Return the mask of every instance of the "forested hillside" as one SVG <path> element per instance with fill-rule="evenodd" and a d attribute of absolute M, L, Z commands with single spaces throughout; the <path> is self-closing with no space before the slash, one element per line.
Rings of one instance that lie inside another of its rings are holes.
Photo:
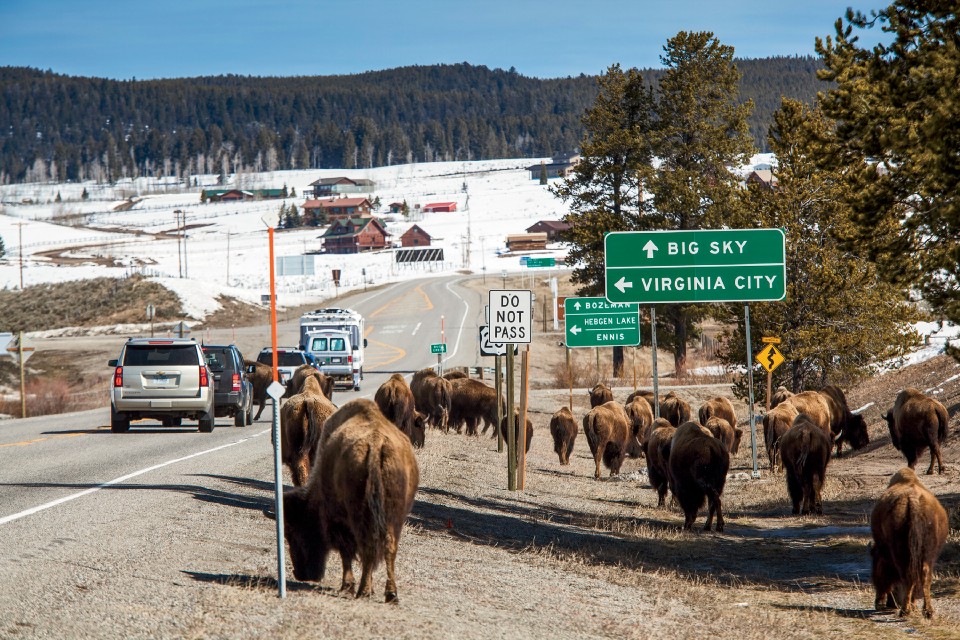
<path fill-rule="evenodd" d="M 52 180 L 114 180 L 121 177 L 173 175 L 183 178 L 192 174 L 306 168 L 356 168 L 414 162 L 546 156 L 575 149 L 584 131 L 579 120 L 597 93 L 595 76 L 542 79 L 523 77 L 514 71 L 459 64 L 409 67 L 345 76 L 283 77 L 224 76 L 144 81 L 73 77 L 28 68 L 0 67 L 0 129 L 3 133 L 0 183 Z M 810 57 L 738 60 L 743 77 L 742 96 L 756 105 L 749 127 L 759 150 L 766 150 L 766 132 L 781 95 L 810 101 L 821 86 L 815 75 L 820 60 Z M 655 84 L 659 71 L 644 70 L 643 76 Z"/>

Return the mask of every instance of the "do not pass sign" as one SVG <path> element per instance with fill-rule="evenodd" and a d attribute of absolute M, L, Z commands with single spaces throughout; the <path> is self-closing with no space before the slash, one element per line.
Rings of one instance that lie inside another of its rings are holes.
<path fill-rule="evenodd" d="M 490 290 L 489 295 L 489 305 L 490 315 L 489 322 L 491 342 L 512 344 L 523 343 L 530 343 L 532 339 L 532 292 L 528 290 Z"/>

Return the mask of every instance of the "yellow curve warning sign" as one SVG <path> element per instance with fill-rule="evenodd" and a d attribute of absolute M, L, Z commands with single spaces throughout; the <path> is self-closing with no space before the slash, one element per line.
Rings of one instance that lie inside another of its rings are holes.
<path fill-rule="evenodd" d="M 784 357 L 776 347 L 772 344 L 768 344 L 757 356 L 757 360 L 767 371 L 772 373 L 777 367 L 785 361 Z"/>

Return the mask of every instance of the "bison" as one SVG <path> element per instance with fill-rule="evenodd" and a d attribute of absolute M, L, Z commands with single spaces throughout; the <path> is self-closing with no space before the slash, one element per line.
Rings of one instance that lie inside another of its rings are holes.
<path fill-rule="evenodd" d="M 658 419 L 648 437 L 646 445 L 646 455 L 648 475 L 651 485 L 658 495 L 658 507 L 663 507 L 669 484 L 669 459 L 671 442 L 676 429 L 664 419 Z"/>
<path fill-rule="evenodd" d="M 732 455 L 738 450 L 741 437 L 742 437 L 742 430 L 730 426 L 726 419 L 714 416 L 709 418 L 703 426 L 716 438 L 720 440 L 727 452 Z"/>
<path fill-rule="evenodd" d="M 870 550 L 872 561 L 872 579 L 875 590 L 875 609 L 879 610 L 899 604 L 901 617 L 913 612 L 913 601 L 923 596 L 923 614 L 929 618 L 933 617 L 931 583 L 934 566 L 945 543 L 948 531 L 948 523 L 946 511 L 935 496 L 922 484 L 912 468 L 903 468 L 894 475 L 871 512 L 871 529 L 873 541 Z"/>
<path fill-rule="evenodd" d="M 334 379 L 322 373 L 312 366 L 308 364 L 303 364 L 298 367 L 286 384 L 286 391 L 282 397 L 287 398 L 299 393 L 305 378 L 311 376 L 317 377 L 322 391 L 327 399 L 332 401 L 333 397 Z"/>
<path fill-rule="evenodd" d="M 800 413 L 795 418 L 792 426 L 780 439 L 779 451 L 785 473 L 788 491 L 792 501 L 794 515 L 823 514 L 821 493 L 830 456 L 832 443 L 820 427 L 812 422 L 806 414 Z"/>
<path fill-rule="evenodd" d="M 911 469 L 915 468 L 919 455 L 925 449 L 930 448 L 930 464 L 926 475 L 932 474 L 935 460 L 938 466 L 938 472 L 942 474 L 945 468 L 942 462 L 940 446 L 947 439 L 949 416 L 943 404 L 914 388 L 903 389 L 897 396 L 893 408 L 889 410 L 885 416 L 894 447 L 904 454 Z"/>
<path fill-rule="evenodd" d="M 601 461 L 610 471 L 610 476 L 618 475 L 631 440 L 634 440 L 628 416 L 622 406 L 614 401 L 610 401 L 592 409 L 583 417 L 583 427 L 590 449 L 595 461 L 595 478 L 599 480 Z"/>
<path fill-rule="evenodd" d="M 833 419 L 830 402 L 826 396 L 816 391 L 805 391 L 789 397 L 780 405 L 792 405 L 800 413 L 806 414 L 812 422 L 822 428 L 831 441 L 831 447 L 833 440 L 833 433 L 831 425 Z"/>
<path fill-rule="evenodd" d="M 533 433 L 533 425 L 528 416 L 526 422 L 525 446 L 524 453 L 529 452 Z M 520 410 L 515 408 L 513 421 L 515 442 L 519 444 L 520 438 Z M 500 428 L 500 432 L 505 440 L 507 439 L 507 417 L 505 414 L 501 421 Z"/>
<path fill-rule="evenodd" d="M 400 429 L 411 441 L 414 447 L 419 448 L 423 447 L 425 439 L 424 415 L 416 410 L 413 394 L 402 374 L 395 373 L 384 383 L 379 387 L 375 395 L 374 400 L 384 416 Z"/>
<path fill-rule="evenodd" d="M 795 394 L 783 386 L 779 386 L 772 395 L 770 401 L 770 409 L 774 408 L 790 397 Z"/>
<path fill-rule="evenodd" d="M 446 433 L 449 427 L 449 415 L 451 407 L 451 382 L 437 375 L 433 368 L 426 368 L 415 373 L 410 383 L 410 387 L 414 397 L 416 409 L 426 416 L 426 420 L 436 428 L 442 429 Z"/>
<path fill-rule="evenodd" d="M 827 399 L 831 412 L 831 430 L 834 435 L 834 440 L 838 457 L 842 456 L 842 447 L 844 440 L 848 441 L 853 449 L 860 449 L 870 442 L 866 422 L 862 415 L 856 414 L 850 411 L 845 395 L 841 389 L 834 385 L 827 385 L 818 391 Z"/>
<path fill-rule="evenodd" d="M 625 405 L 629 404 L 638 397 L 644 398 L 648 403 L 652 411 L 656 410 L 658 406 L 658 402 L 656 397 L 652 391 L 646 390 L 639 390 L 631 393 L 627 398 L 625 402 Z"/>
<path fill-rule="evenodd" d="M 285 536 L 289 545 L 295 579 L 305 581 L 319 581 L 324 577 L 327 554 L 333 549 L 340 553 L 343 569 L 341 590 L 354 593 L 353 559 L 359 555 L 362 571 L 357 597 L 369 596 L 372 592 L 373 572 L 382 561 L 386 560 L 385 602 L 398 602 L 395 574 L 395 561 L 402 529 L 413 504 L 419 481 L 419 471 L 410 441 L 387 420 L 372 401 L 359 399 L 347 403 L 328 419 L 324 426 L 318 458 L 307 485 L 287 491 L 284 496 Z"/>
<path fill-rule="evenodd" d="M 590 399 L 591 409 L 613 400 L 613 396 L 612 391 L 605 383 L 599 382 L 588 392 Z"/>
<path fill-rule="evenodd" d="M 265 406 L 268 396 L 267 389 L 273 381 L 273 371 L 271 366 L 251 360 L 244 360 L 245 375 L 252 385 L 254 401 L 260 405 L 254 420 L 259 419 Z"/>
<path fill-rule="evenodd" d="M 625 410 L 631 422 L 632 433 L 640 445 L 639 455 L 645 453 L 645 444 L 654 420 L 653 412 L 649 404 L 643 397 L 637 396 L 630 402 L 626 404 Z"/>
<path fill-rule="evenodd" d="M 762 421 L 765 444 L 771 472 L 775 472 L 780 465 L 779 446 L 781 437 L 791 428 L 794 419 L 799 413 L 794 405 L 785 402 L 779 404 L 764 415 Z"/>
<path fill-rule="evenodd" d="M 467 435 L 474 436 L 478 435 L 478 422 L 482 420 L 484 424 L 483 432 L 493 426 L 493 436 L 497 435 L 498 413 L 498 404 L 496 390 L 492 387 L 478 380 L 465 378 L 453 380 L 449 382 L 451 389 L 450 415 L 449 419 L 450 423 L 459 433 L 465 423 Z"/>
<path fill-rule="evenodd" d="M 709 510 L 704 530 L 709 531 L 716 514 L 716 531 L 722 532 L 724 527 L 721 498 L 729 466 L 730 457 L 723 445 L 698 423 L 688 421 L 678 427 L 671 440 L 668 463 L 670 480 L 670 488 L 685 514 L 684 529 L 691 529 L 698 512 L 706 499 Z"/>
<path fill-rule="evenodd" d="M 550 423 L 550 429 L 554 444 L 554 450 L 559 456 L 560 465 L 570 465 L 570 455 L 571 455 L 578 431 L 573 415 L 569 408 L 564 406 L 553 414 Z"/>
<path fill-rule="evenodd" d="M 455 370 L 444 373 L 442 377 L 448 380 L 461 379 L 469 378 L 469 376 L 466 372 L 458 370 Z"/>
<path fill-rule="evenodd" d="M 685 422 L 689 421 L 691 416 L 691 407 L 686 401 L 678 397 L 675 392 L 670 391 L 663 399 L 660 403 L 660 417 L 667 419 L 670 423 L 676 427 Z"/>
<path fill-rule="evenodd" d="M 315 459 L 317 444 L 325 420 L 336 411 L 336 407 L 324 396 L 317 376 L 305 377 L 300 393 L 290 397 L 280 408 L 281 450 L 282 461 L 289 466 L 294 486 L 301 486 L 305 484 Z"/>
<path fill-rule="evenodd" d="M 731 428 L 732 436 L 732 448 L 728 449 L 732 455 L 737 455 L 744 430 L 737 427 L 737 416 L 732 402 L 728 399 L 722 396 L 718 396 L 706 401 L 699 409 L 698 414 L 700 423 L 706 426 L 711 417 L 718 417 L 726 421 Z"/>

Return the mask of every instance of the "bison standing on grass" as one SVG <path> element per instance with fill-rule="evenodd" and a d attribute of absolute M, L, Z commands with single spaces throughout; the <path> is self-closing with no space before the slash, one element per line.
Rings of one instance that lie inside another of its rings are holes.
<path fill-rule="evenodd" d="M 628 416 L 622 406 L 613 400 L 592 409 L 583 417 L 583 427 L 590 449 L 595 461 L 595 478 L 599 480 L 601 461 L 610 471 L 610 476 L 618 475 L 631 440 L 634 440 Z"/>
<path fill-rule="evenodd" d="M 381 412 L 409 438 L 414 447 L 420 448 L 424 446 L 425 438 L 424 420 L 423 415 L 416 410 L 413 394 L 403 376 L 396 372 L 384 383 L 377 390 L 374 400 Z"/>
<path fill-rule="evenodd" d="M 550 423 L 550 429 L 554 444 L 554 449 L 558 456 L 561 465 L 570 465 L 570 458 L 577 435 L 578 430 L 573 415 L 568 407 L 564 406 L 553 414 Z"/>
<path fill-rule="evenodd" d="M 831 430 L 834 435 L 837 455 L 839 458 L 842 454 L 842 445 L 845 440 L 850 442 L 852 449 L 860 449 L 870 442 L 866 422 L 862 415 L 856 414 L 850 411 L 845 395 L 841 389 L 834 385 L 827 385 L 819 391 L 827 400 L 831 410 Z"/>
<path fill-rule="evenodd" d="M 667 419 L 670 423 L 676 427 L 690 420 L 691 416 L 691 408 L 689 403 L 677 396 L 675 392 L 671 391 L 663 398 L 660 404 L 660 417 Z"/>
<path fill-rule="evenodd" d="M 799 412 L 795 406 L 785 402 L 778 405 L 763 416 L 762 422 L 765 445 L 771 472 L 775 472 L 778 467 L 782 469 L 780 462 L 779 450 L 780 440 L 791 427 Z"/>
<path fill-rule="evenodd" d="M 347 403 L 328 419 L 324 426 L 317 462 L 306 486 L 287 491 L 284 496 L 284 523 L 295 579 L 305 581 L 318 581 L 323 578 L 328 553 L 333 549 L 340 553 L 343 569 L 341 590 L 353 593 L 355 580 L 352 568 L 354 558 L 359 556 L 362 572 L 357 597 L 369 596 L 372 591 L 373 573 L 382 560 L 386 562 L 385 602 L 398 602 L 395 574 L 395 562 L 402 529 L 413 504 L 419 481 L 419 471 L 410 441 L 387 420 L 372 401 L 359 399 Z"/>
<path fill-rule="evenodd" d="M 930 448 L 930 464 L 926 474 L 932 475 L 935 460 L 938 466 L 938 472 L 942 474 L 945 468 L 941 458 L 940 445 L 946 441 L 948 434 L 949 416 L 943 404 L 914 388 L 906 388 L 897 395 L 894 406 L 885 416 L 894 447 L 904 454 L 911 469 L 915 468 L 920 453 L 925 449 Z"/>
<path fill-rule="evenodd" d="M 482 420 L 484 424 L 483 432 L 493 426 L 493 437 L 497 432 L 498 407 L 496 389 L 478 380 L 465 378 L 450 381 L 451 392 L 450 415 L 450 423 L 459 433 L 464 423 L 466 424 L 466 434 L 470 436 L 478 435 L 477 424 Z"/>
<path fill-rule="evenodd" d="M 933 618 L 931 583 L 934 566 L 947 537 L 948 523 L 946 511 L 934 495 L 920 481 L 912 468 L 903 468 L 894 475 L 872 511 L 871 526 L 873 541 L 870 551 L 872 559 L 872 579 L 875 589 L 875 608 L 879 610 L 899 604 L 901 617 L 913 612 L 913 601 L 922 595 L 924 600 L 923 611 L 926 617 Z"/>
<path fill-rule="evenodd" d="M 676 429 L 667 420 L 660 418 L 652 426 L 652 430 L 648 437 L 646 447 L 646 455 L 648 475 L 651 485 L 658 495 L 658 507 L 665 507 L 665 499 L 669 485 L 669 458 L 672 439 Z"/>
<path fill-rule="evenodd" d="M 315 459 L 317 445 L 325 420 L 335 412 L 336 408 L 324 395 L 317 377 L 311 376 L 305 378 L 299 393 L 291 397 L 282 405 L 280 410 L 281 450 L 282 461 L 289 466 L 294 486 L 301 486 L 305 484 Z"/>
<path fill-rule="evenodd" d="M 793 507 L 793 515 L 823 514 L 821 494 L 831 450 L 831 442 L 821 428 L 813 423 L 806 415 L 801 413 L 794 419 L 792 427 L 780 438 L 780 454 Z"/>
<path fill-rule="evenodd" d="M 716 531 L 722 532 L 724 527 L 721 498 L 729 466 L 729 454 L 721 443 L 696 422 L 686 422 L 676 429 L 671 442 L 669 457 L 670 488 L 685 514 L 684 529 L 691 529 L 698 512 L 706 499 L 709 510 L 704 530 L 709 531 L 716 514 Z"/>
<path fill-rule="evenodd" d="M 442 429 L 446 433 L 449 427 L 449 416 L 451 405 L 451 382 L 437 375 L 433 368 L 425 368 L 415 373 L 410 383 L 410 387 L 414 397 L 416 409 L 426 416 L 427 420 L 436 428 Z"/>
<path fill-rule="evenodd" d="M 591 409 L 613 400 L 612 390 L 603 382 L 598 383 L 588 392 L 590 399 Z"/>
<path fill-rule="evenodd" d="M 743 430 L 737 427 L 737 418 L 734 406 L 730 400 L 722 396 L 718 396 L 706 401 L 698 410 L 699 422 L 706 427 L 710 417 L 717 417 L 725 420 L 731 429 L 732 435 L 732 448 L 728 450 L 733 455 L 738 453 L 741 440 L 743 434 Z"/>

